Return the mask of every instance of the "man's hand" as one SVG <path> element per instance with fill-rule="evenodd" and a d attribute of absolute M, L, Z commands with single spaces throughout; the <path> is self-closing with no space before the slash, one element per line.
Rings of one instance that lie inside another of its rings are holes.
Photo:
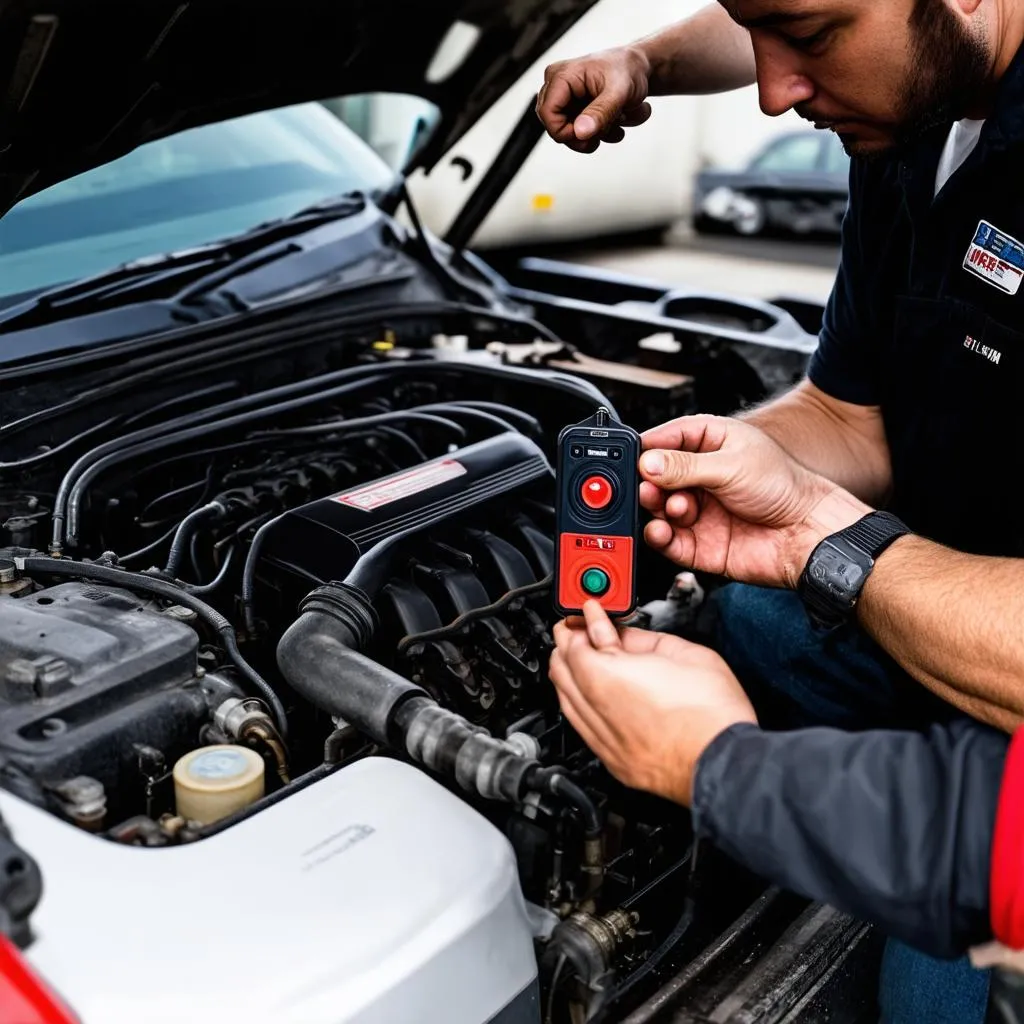
<path fill-rule="evenodd" d="M 618 631 L 597 602 L 589 601 L 584 607 L 584 619 L 569 619 L 555 626 L 555 646 L 549 669 L 564 715 L 595 754 L 621 783 L 690 806 L 693 778 L 698 759 L 714 738 L 733 724 L 756 721 L 755 713 L 738 681 L 722 659 L 714 652 L 676 637 L 629 628 Z"/>
<path fill-rule="evenodd" d="M 645 101 L 649 91 L 649 63 L 641 49 L 626 46 L 567 61 L 553 63 L 546 69 L 544 84 L 539 93 L 536 108 L 538 116 L 553 139 L 578 152 L 593 153 L 602 142 L 617 143 L 625 137 L 625 129 L 643 124 L 651 116 L 651 106 Z"/>
<path fill-rule="evenodd" d="M 642 438 L 640 504 L 655 517 L 645 528 L 646 543 L 680 565 L 750 583 L 795 588 L 809 555 L 824 537 L 857 521 L 871 511 L 870 507 L 796 461 L 759 429 L 737 419 L 692 415 L 647 431 Z"/>

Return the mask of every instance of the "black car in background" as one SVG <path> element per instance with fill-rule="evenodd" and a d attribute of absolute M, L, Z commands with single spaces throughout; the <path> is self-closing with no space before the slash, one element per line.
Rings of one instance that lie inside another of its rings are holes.
<path fill-rule="evenodd" d="M 839 234 L 848 199 L 849 159 L 838 137 L 832 132 L 798 130 L 777 136 L 756 153 L 745 169 L 738 171 L 705 171 L 696 177 L 693 204 L 695 229 L 700 232 L 733 231 L 746 237 L 770 232 L 803 234 Z"/>

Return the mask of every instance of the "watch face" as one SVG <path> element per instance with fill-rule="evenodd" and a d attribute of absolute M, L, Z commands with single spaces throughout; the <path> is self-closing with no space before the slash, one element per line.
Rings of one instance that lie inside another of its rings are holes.
<path fill-rule="evenodd" d="M 841 548 L 830 541 L 821 546 L 810 569 L 814 581 L 826 587 L 838 596 L 847 595 L 851 598 L 858 593 L 870 566 L 863 565 L 848 551 Z"/>
<path fill-rule="evenodd" d="M 874 564 L 870 554 L 849 541 L 841 535 L 834 535 L 821 542 L 812 554 L 803 574 L 798 589 L 813 624 L 825 628 L 837 627 L 848 619 L 857 603 L 862 588 Z"/>

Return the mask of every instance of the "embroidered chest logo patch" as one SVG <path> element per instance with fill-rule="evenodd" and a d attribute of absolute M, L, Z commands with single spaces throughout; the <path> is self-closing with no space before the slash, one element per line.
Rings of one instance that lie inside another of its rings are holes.
<path fill-rule="evenodd" d="M 1006 294 L 1016 295 L 1024 279 L 1024 245 L 1016 239 L 1000 231 L 986 221 L 981 221 L 965 258 L 963 268 Z"/>
<path fill-rule="evenodd" d="M 979 355 L 986 359 L 992 364 L 997 365 L 1001 362 L 1002 356 L 1002 352 L 980 342 L 968 334 L 966 337 L 963 344 L 966 349 Z"/>

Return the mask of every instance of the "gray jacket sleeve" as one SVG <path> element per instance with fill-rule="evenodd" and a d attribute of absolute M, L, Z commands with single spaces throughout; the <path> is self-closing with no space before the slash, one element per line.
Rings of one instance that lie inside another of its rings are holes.
<path fill-rule="evenodd" d="M 992 935 L 989 920 L 989 878 L 993 828 L 1009 737 L 971 721 L 963 720 L 922 733 L 875 730 L 853 734 L 825 727 L 769 734 L 750 724 L 728 728 L 707 748 L 696 768 L 693 806 L 695 829 L 736 861 L 775 884 L 850 913 L 934 956 L 953 957 Z"/>

